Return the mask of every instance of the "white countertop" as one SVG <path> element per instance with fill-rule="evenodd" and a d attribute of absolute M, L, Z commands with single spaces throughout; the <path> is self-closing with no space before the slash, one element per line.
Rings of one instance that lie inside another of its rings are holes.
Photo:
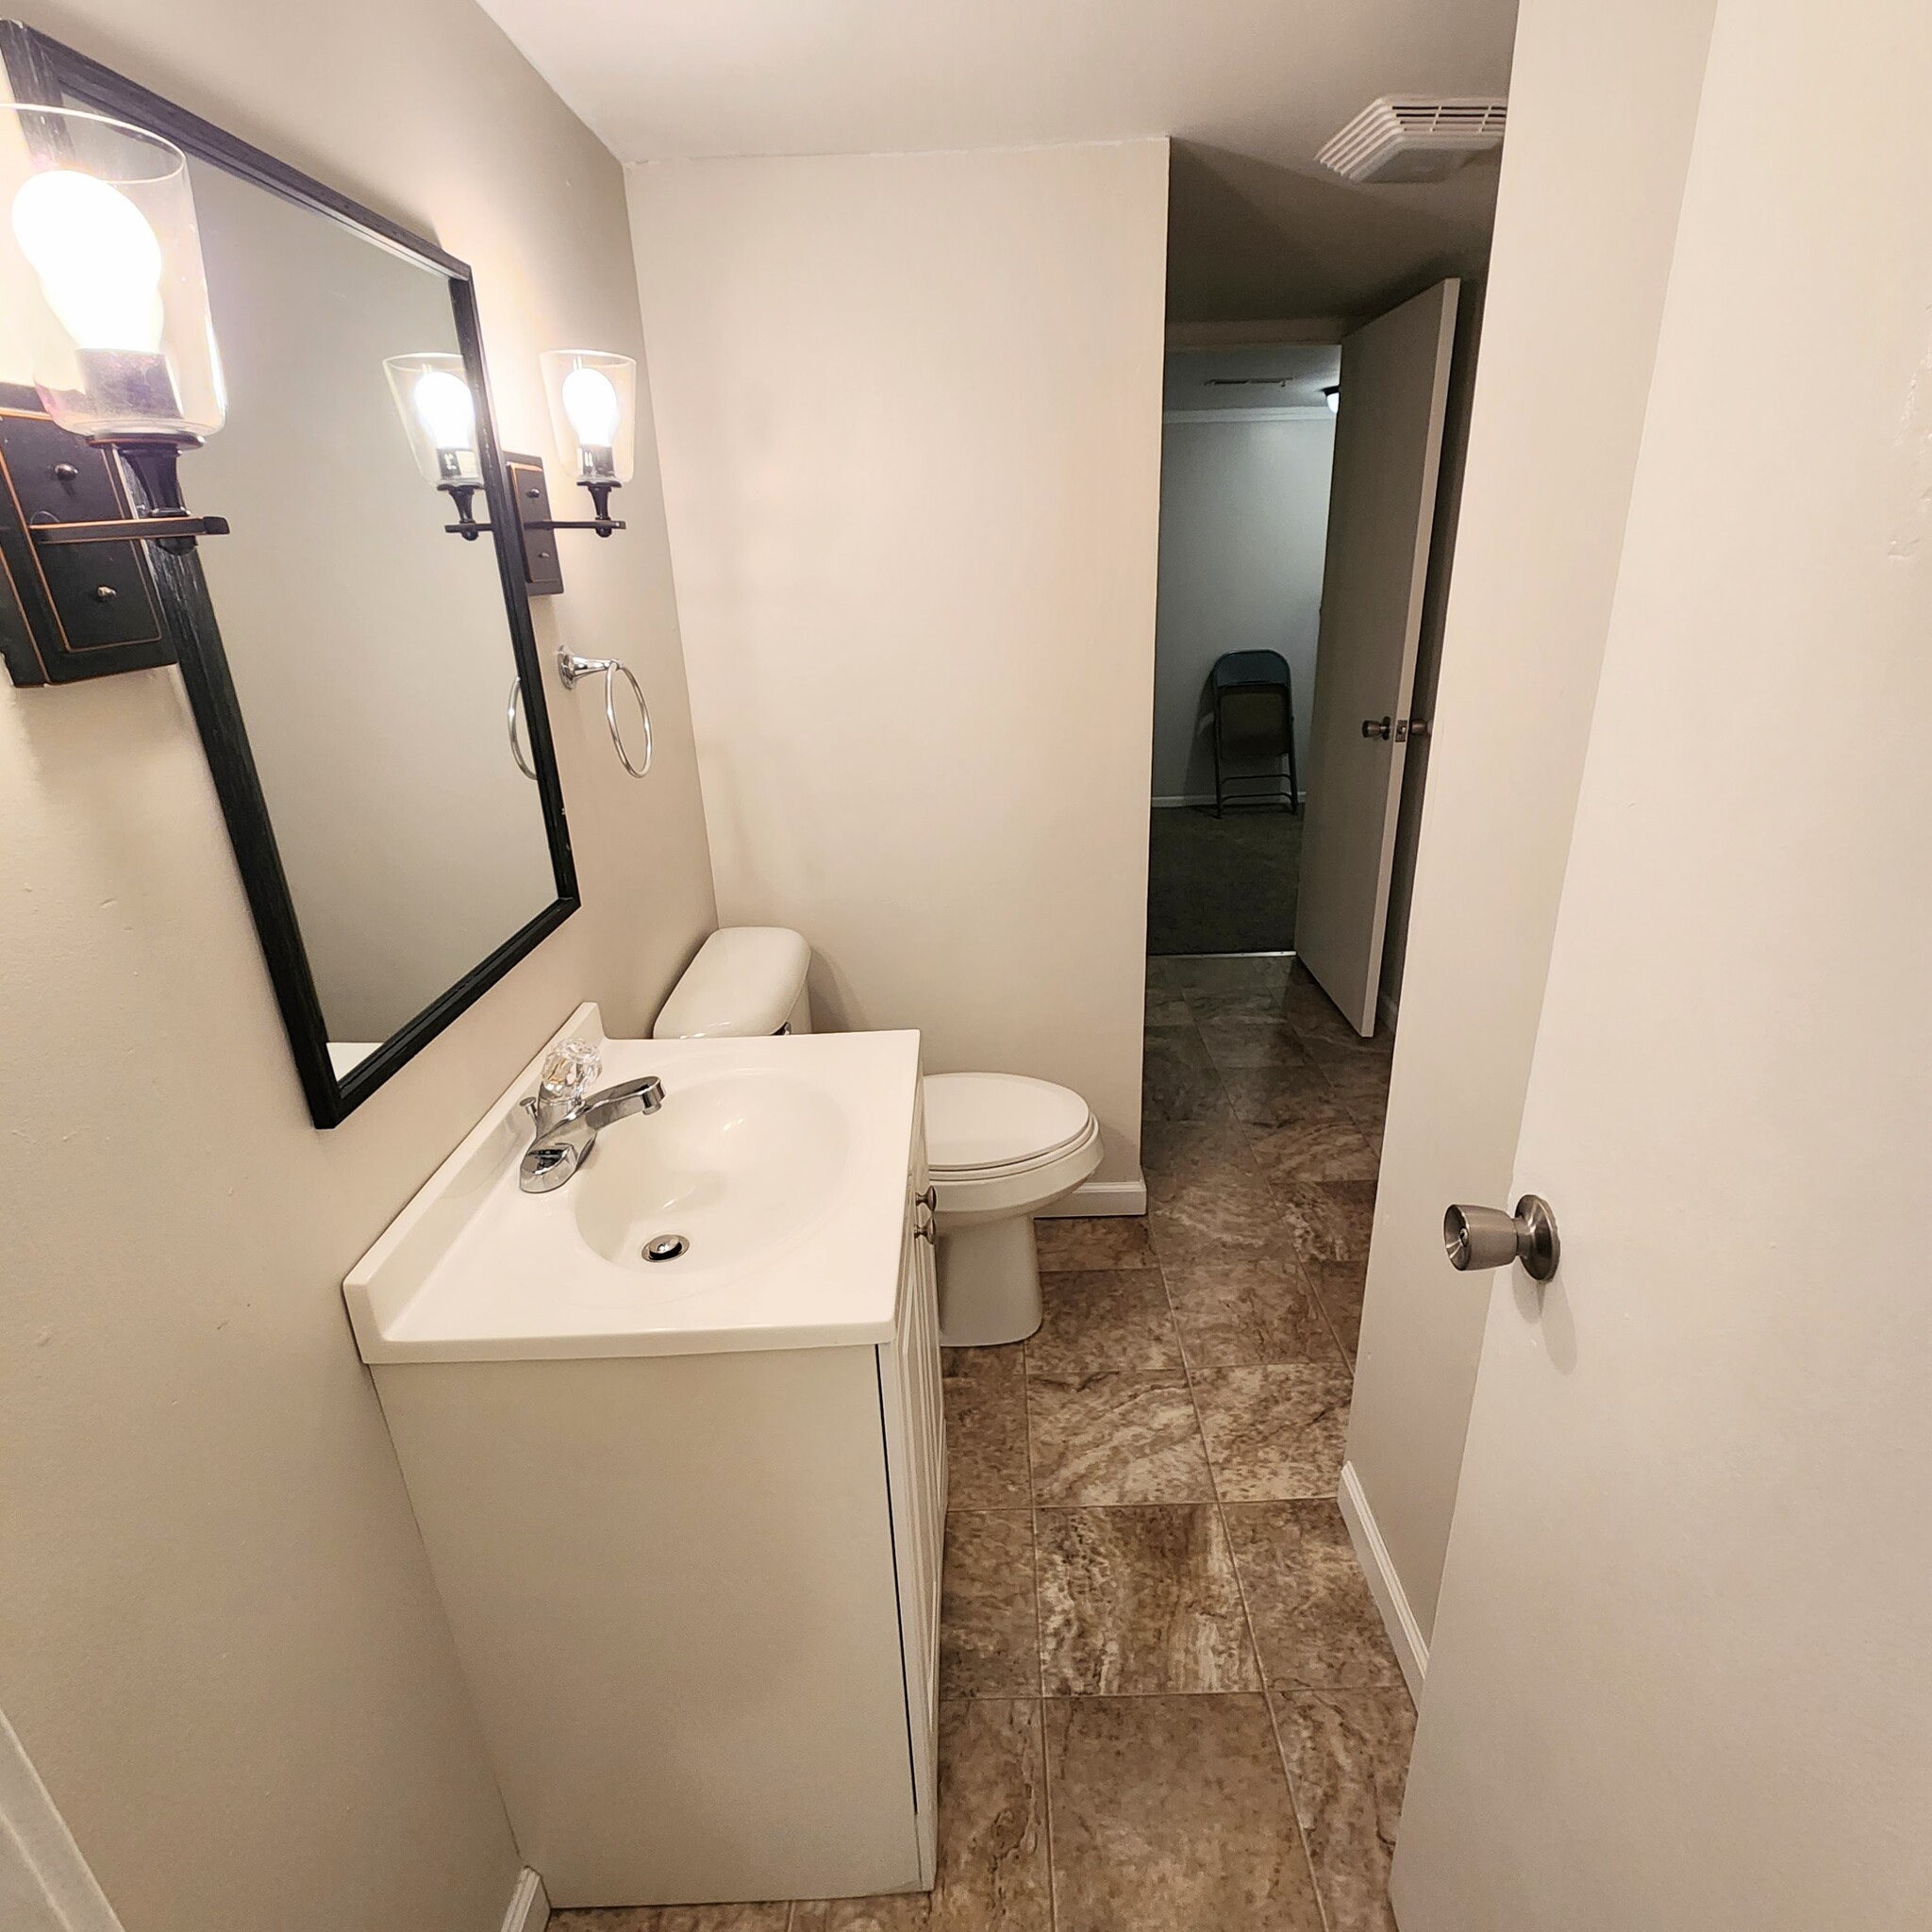
<path fill-rule="evenodd" d="M 634 1356 L 872 1344 L 893 1334 L 919 1078 L 919 1035 L 910 1031 L 722 1040 L 607 1040 L 595 1005 L 580 1008 L 411 1201 L 344 1281 L 344 1296 L 363 1360 L 375 1364 Z M 532 1091 L 549 1045 L 573 1037 L 596 1041 L 604 1058 L 597 1087 L 652 1073 L 664 1082 L 664 1109 L 612 1124 L 575 1176 L 548 1195 L 521 1192 L 516 1168 L 532 1134 L 519 1097 Z M 691 1251 L 676 1262 L 641 1264 L 638 1239 L 657 1231 L 688 1233 Z"/>

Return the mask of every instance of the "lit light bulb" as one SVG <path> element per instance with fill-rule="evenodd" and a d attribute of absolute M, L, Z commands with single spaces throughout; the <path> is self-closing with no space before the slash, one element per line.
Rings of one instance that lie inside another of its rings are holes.
<path fill-rule="evenodd" d="M 411 391 L 411 401 L 422 425 L 435 446 L 441 451 L 466 450 L 474 446 L 475 412 L 474 397 L 465 382 L 446 370 L 430 369 L 419 376 Z"/>
<path fill-rule="evenodd" d="M 572 370 L 563 379 L 560 391 L 562 406 L 581 448 L 608 451 L 615 444 L 622 408 L 617 390 L 604 371 L 581 365 Z"/>
<path fill-rule="evenodd" d="M 1324 391 L 1329 411 L 1334 414 L 1339 412 L 1339 389 L 1330 388 Z"/>
<path fill-rule="evenodd" d="M 149 222 L 127 196 L 105 180 L 70 169 L 52 169 L 30 175 L 14 196 L 10 218 L 19 245 L 39 276 L 48 306 L 80 349 L 150 353 L 159 350 L 164 324 L 159 289 L 163 267 L 161 247 Z"/>

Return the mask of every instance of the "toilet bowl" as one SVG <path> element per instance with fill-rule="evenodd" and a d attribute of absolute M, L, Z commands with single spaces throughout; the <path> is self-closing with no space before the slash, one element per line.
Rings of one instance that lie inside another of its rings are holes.
<path fill-rule="evenodd" d="M 940 1337 L 945 1346 L 992 1345 L 1022 1341 L 1039 1328 L 1042 1311 L 1033 1216 L 1070 1193 L 1093 1173 L 1102 1157 L 1099 1127 L 1082 1096 L 1050 1082 L 1005 1074 L 962 1073 L 927 1075 L 923 1086 L 929 1177 L 934 1191 Z M 667 1000 L 651 1029 L 656 1039 L 810 1032 L 808 944 L 796 931 L 773 927 L 726 927 L 710 935 Z"/>
<path fill-rule="evenodd" d="M 923 1086 L 929 1175 L 935 1191 L 940 1337 L 945 1346 L 994 1345 L 1023 1341 L 1039 1327 L 1042 1309 L 1033 1217 L 1091 1177 L 1102 1158 L 1099 1126 L 1083 1098 L 1068 1089 L 1037 1079 L 1003 1074 L 962 1073 L 927 1075 Z"/>

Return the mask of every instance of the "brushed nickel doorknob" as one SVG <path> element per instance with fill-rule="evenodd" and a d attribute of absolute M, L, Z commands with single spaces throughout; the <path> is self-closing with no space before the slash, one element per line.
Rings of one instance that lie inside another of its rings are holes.
<path fill-rule="evenodd" d="M 1548 1281 L 1557 1270 L 1561 1250 L 1553 1213 L 1543 1198 L 1528 1193 L 1519 1200 L 1513 1214 L 1487 1207 L 1453 1205 L 1444 1212 L 1443 1243 L 1450 1264 L 1458 1271 L 1489 1270 L 1521 1261 L 1532 1280 Z"/>
<path fill-rule="evenodd" d="M 1365 719 L 1362 724 L 1361 732 L 1364 739 L 1379 739 L 1387 741 L 1391 738 L 1393 727 L 1392 719 L 1386 715 L 1379 719 Z"/>

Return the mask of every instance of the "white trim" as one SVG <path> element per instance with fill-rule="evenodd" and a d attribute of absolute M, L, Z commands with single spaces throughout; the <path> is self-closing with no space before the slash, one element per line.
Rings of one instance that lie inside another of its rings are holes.
<path fill-rule="evenodd" d="M 1238 407 L 1220 408 L 1187 408 L 1162 411 L 1162 423 L 1204 424 L 1208 423 L 1246 424 L 1284 421 L 1332 421 L 1334 414 L 1325 404 L 1311 406 Z"/>
<path fill-rule="evenodd" d="M 550 1907 L 545 1888 L 540 1875 L 534 1869 L 525 1866 L 521 1871 L 502 1924 L 502 1932 L 543 1932 L 550 1914 Z"/>
<path fill-rule="evenodd" d="M 1155 795 L 1151 798 L 1152 808 L 1174 808 L 1210 807 L 1217 803 L 1214 793 L 1198 794 Z M 1243 801 L 1238 794 L 1230 794 L 1226 803 L 1231 807 L 1240 806 Z M 1306 806 L 1307 794 L 1304 791 L 1296 794 L 1297 806 Z M 1274 806 L 1277 801 L 1271 800 L 1260 801 Z"/>
<path fill-rule="evenodd" d="M 1132 1181 L 1089 1181 L 1041 1211 L 1036 1218 L 1080 1218 L 1103 1216 L 1143 1216 L 1147 1208 L 1147 1191 L 1144 1178 Z"/>
<path fill-rule="evenodd" d="M 0 1712 L 0 1902 L 8 1906 L 7 1932 L 123 1932 L 122 1926 L 9 1722 Z"/>
<path fill-rule="evenodd" d="M 1275 958 L 1293 960 L 1297 956 L 1292 947 L 1284 949 L 1245 949 L 1228 952 L 1161 955 L 1149 955 L 1150 959 L 1174 960 L 1179 959 Z"/>
<path fill-rule="evenodd" d="M 1410 1607 L 1352 1464 L 1344 1461 L 1338 1500 L 1357 1555 L 1400 1664 L 1412 1699 L 1420 1706 L 1428 1661 L 1428 1645 Z"/>

